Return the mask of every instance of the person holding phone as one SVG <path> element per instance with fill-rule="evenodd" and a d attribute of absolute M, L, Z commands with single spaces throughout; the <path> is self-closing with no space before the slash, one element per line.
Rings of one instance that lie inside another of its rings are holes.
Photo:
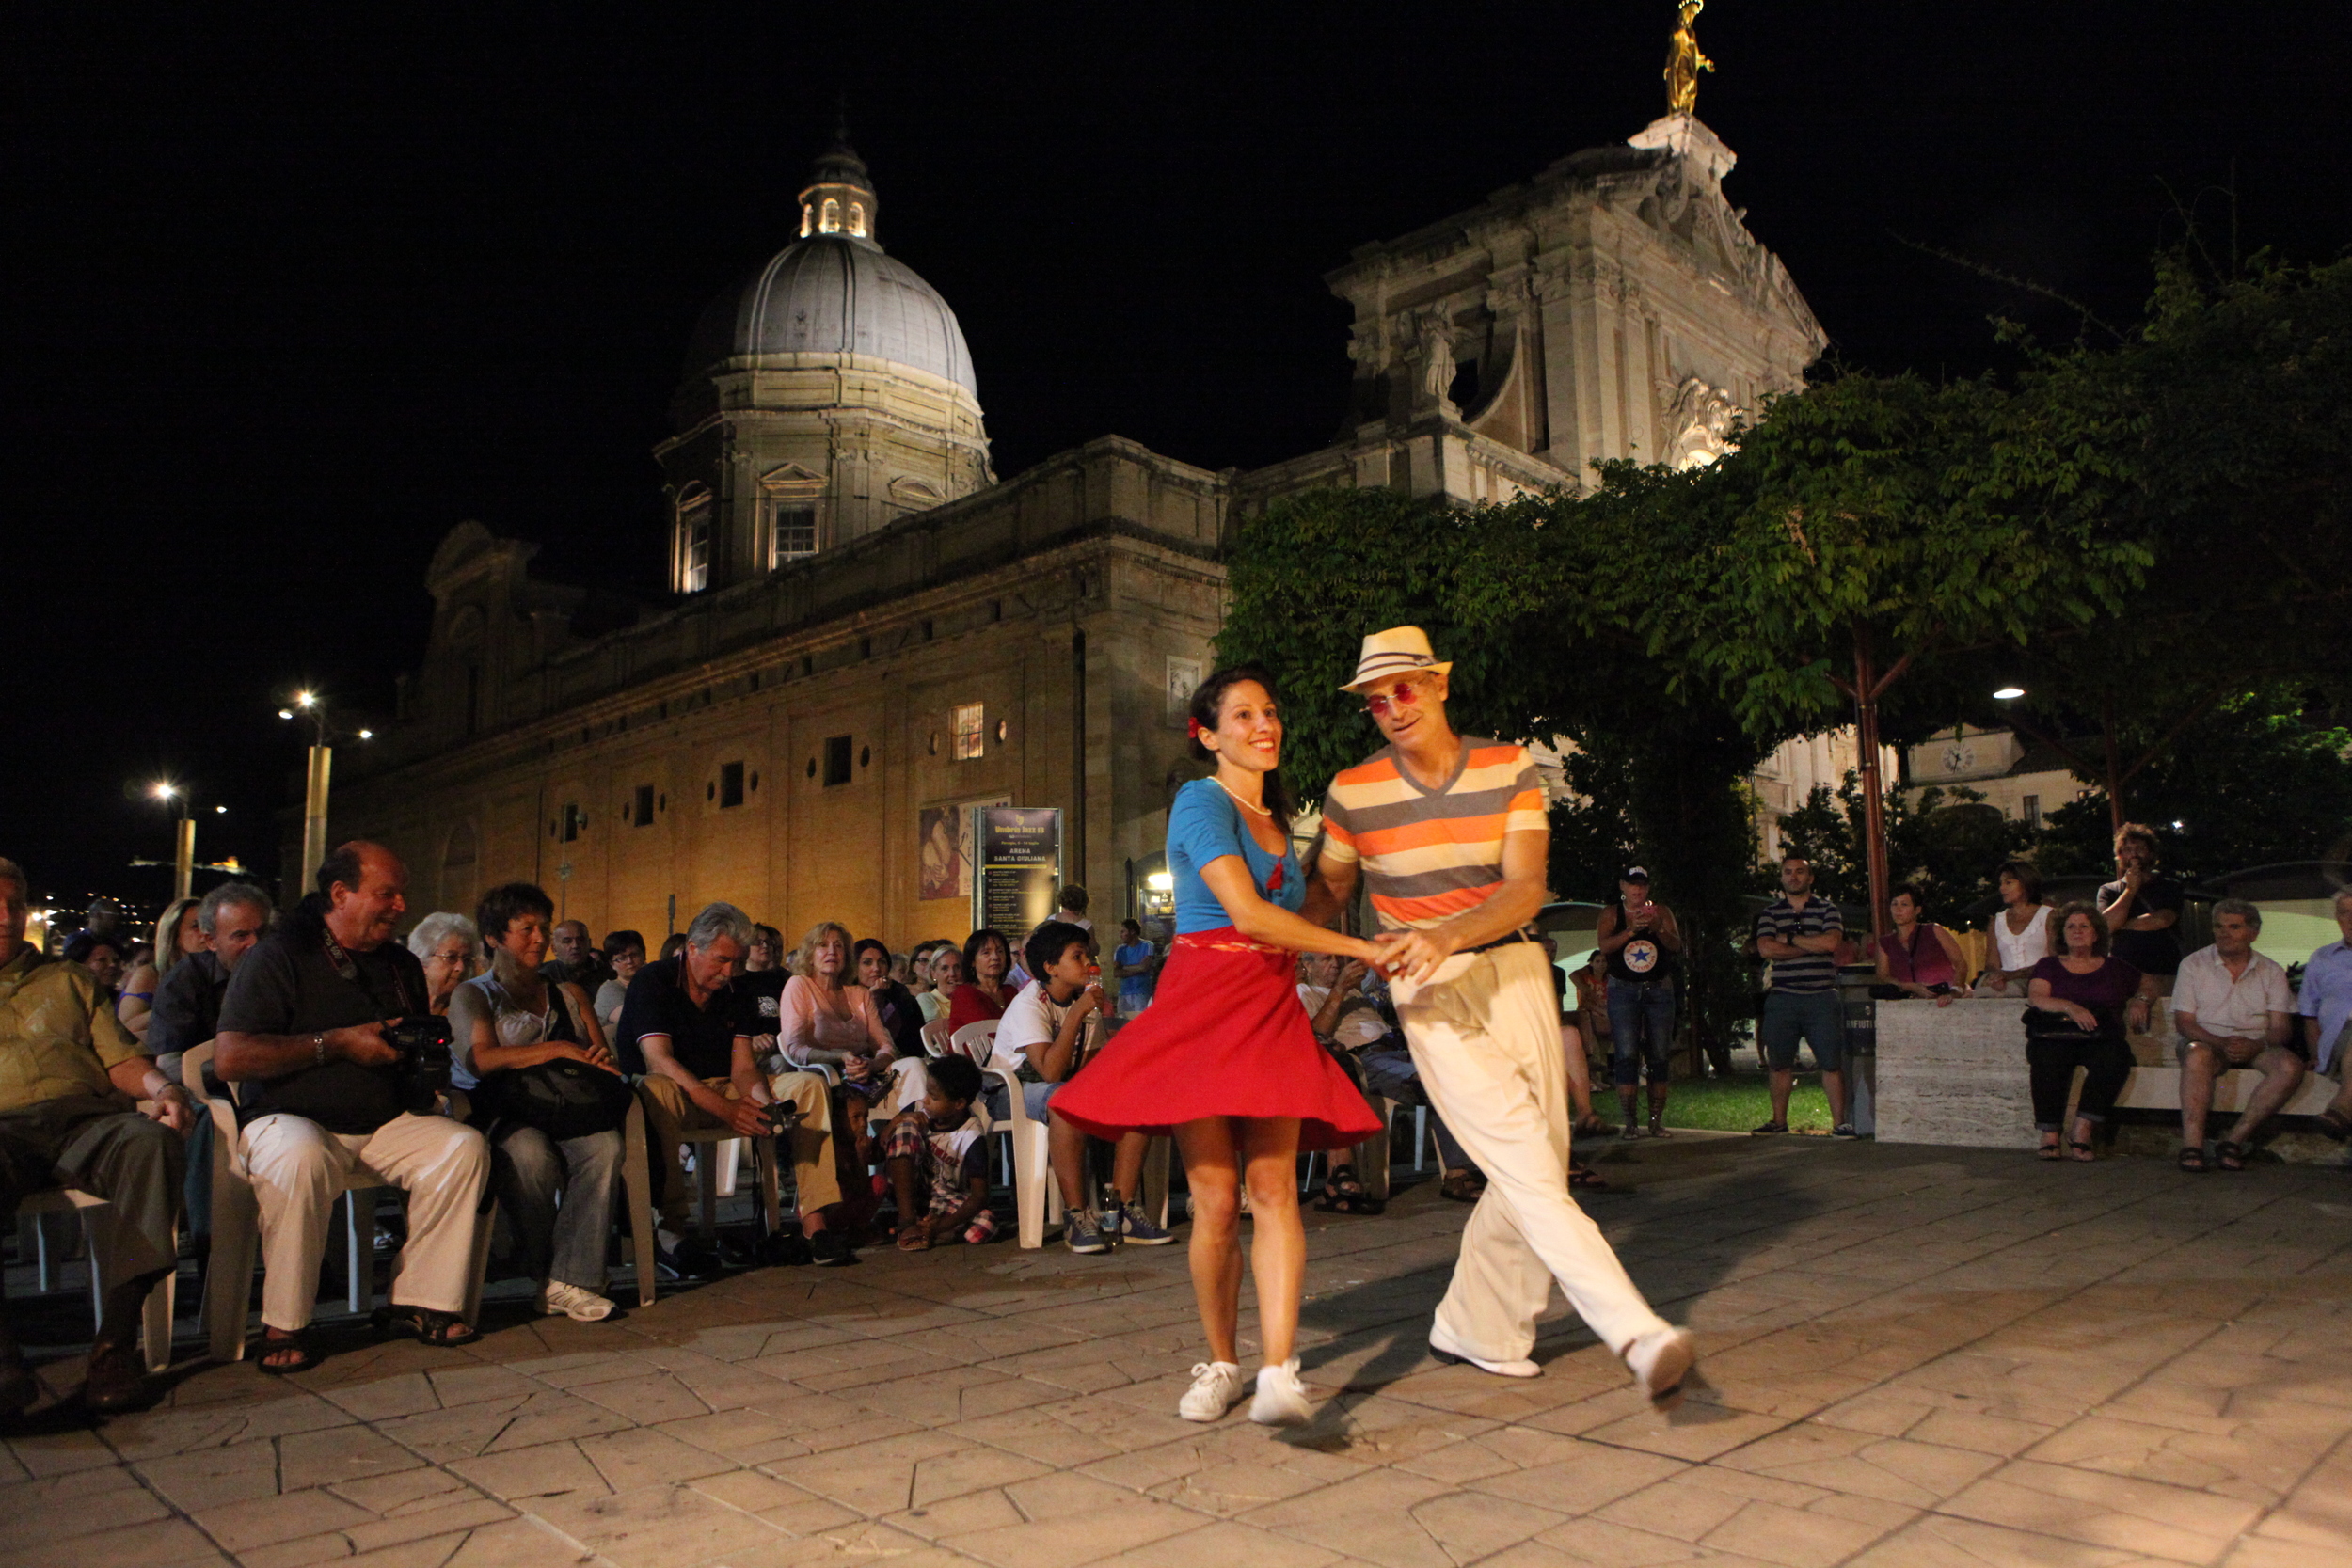
<path fill-rule="evenodd" d="M 1676 1020 L 1675 971 L 1684 943 L 1672 911 L 1650 898 L 1650 873 L 1636 863 L 1620 876 L 1618 900 L 1602 911 L 1596 927 L 1597 950 L 1604 956 L 1609 978 L 1606 1006 L 1613 1046 L 1613 1077 L 1621 1102 L 1624 1138 L 1639 1136 L 1638 1090 L 1645 1071 L 1648 1082 L 1648 1132 L 1651 1137 L 1666 1137 L 1661 1117 L 1671 1089 L 1671 1053 Z"/>

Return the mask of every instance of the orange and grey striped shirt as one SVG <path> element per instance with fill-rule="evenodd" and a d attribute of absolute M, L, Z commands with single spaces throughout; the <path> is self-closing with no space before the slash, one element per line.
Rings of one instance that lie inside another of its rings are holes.
<path fill-rule="evenodd" d="M 1373 905 L 1385 928 L 1435 927 L 1484 902 L 1503 883 L 1502 845 L 1506 832 L 1548 829 L 1545 792 L 1532 756 L 1522 745 L 1465 737 L 1461 770 L 1442 789 L 1426 791 L 1403 770 L 1392 746 L 1334 778 L 1325 800 L 1326 855 L 1343 863 L 1360 859 Z"/>

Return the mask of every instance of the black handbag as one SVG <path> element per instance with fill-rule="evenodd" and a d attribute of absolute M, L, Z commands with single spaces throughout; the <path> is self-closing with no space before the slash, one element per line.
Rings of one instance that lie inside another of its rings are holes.
<path fill-rule="evenodd" d="M 566 1057 L 524 1068 L 502 1069 L 482 1077 L 473 1094 L 475 1122 L 485 1125 L 500 1120 L 511 1120 L 532 1128 L 559 1142 L 623 1128 L 635 1093 L 625 1078 L 606 1069 Z M 559 1018 L 552 1039 L 570 1039 L 574 1030 L 560 990 L 550 982 L 548 994 Z"/>
<path fill-rule="evenodd" d="M 2108 1037 L 2108 1030 L 2087 1032 L 2079 1028 L 2068 1014 L 2055 1009 L 2044 1009 L 2027 1006 L 2022 1016 L 2028 1041 L 2073 1045 L 2087 1044 Z"/>

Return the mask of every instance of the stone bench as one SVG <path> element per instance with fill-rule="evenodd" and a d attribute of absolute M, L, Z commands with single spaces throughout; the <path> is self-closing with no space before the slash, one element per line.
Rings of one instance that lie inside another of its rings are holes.
<path fill-rule="evenodd" d="M 1963 998 L 1943 1007 L 1927 1001 L 1881 1002 L 1876 1007 L 1876 1052 L 1869 1064 L 1875 1132 L 1880 1141 L 2030 1149 L 2039 1140 L 2032 1115 L 2020 998 Z M 2178 1110 L 2180 1079 L 2168 1014 L 2160 1014 L 2154 1033 L 2131 1037 L 2137 1064 L 2119 1101 L 2120 1109 Z M 2217 1117 L 2241 1111 L 2260 1079 L 2250 1069 L 2225 1072 L 2216 1085 L 2214 1111 Z M 2297 1117 L 2315 1115 L 2329 1103 L 2340 1086 L 2337 1080 L 2314 1074 L 2305 1082 L 2280 1114 Z"/>

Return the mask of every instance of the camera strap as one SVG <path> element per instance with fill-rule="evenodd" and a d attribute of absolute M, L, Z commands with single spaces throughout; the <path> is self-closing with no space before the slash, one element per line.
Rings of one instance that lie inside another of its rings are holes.
<path fill-rule="evenodd" d="M 347 983 L 356 985 L 366 994 L 372 1006 L 385 1019 L 408 1017 L 411 1010 L 404 980 L 395 969 L 394 985 L 399 1006 L 395 1009 L 386 1008 L 380 996 L 344 947 L 328 931 L 322 934 L 325 955 L 340 977 Z"/>

